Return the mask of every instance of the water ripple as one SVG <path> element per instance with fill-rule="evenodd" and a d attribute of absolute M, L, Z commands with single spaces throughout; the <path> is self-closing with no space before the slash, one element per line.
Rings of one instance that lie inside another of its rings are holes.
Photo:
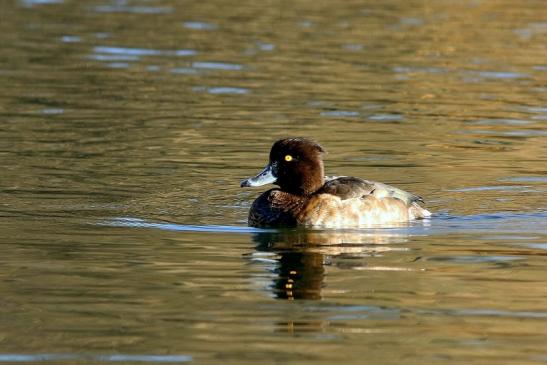
<path fill-rule="evenodd" d="M 513 79 L 526 78 L 530 77 L 528 74 L 512 72 L 494 71 L 483 71 L 476 73 L 480 76 L 484 78 L 501 79 Z"/>
<path fill-rule="evenodd" d="M 188 67 L 177 67 L 171 69 L 170 72 L 174 74 L 187 74 L 191 75 L 194 74 L 198 74 L 198 70 Z"/>
<path fill-rule="evenodd" d="M 379 227 L 352 229 L 304 229 L 308 232 L 323 233 L 327 235 L 331 233 L 348 233 L 368 236 L 375 235 L 379 236 L 388 234 L 394 236 L 430 236 L 438 234 L 459 233 L 465 232 L 474 234 L 481 232 L 490 234 L 494 231 L 498 234 L 520 232 L 524 230 L 529 233 L 547 234 L 547 210 L 538 212 L 502 212 L 487 214 L 456 216 L 437 214 L 431 219 L 411 222 L 399 227 Z M 171 231 L 190 232 L 235 233 L 271 233 L 299 231 L 298 229 L 267 229 L 242 226 L 208 225 L 188 225 L 165 222 L 152 221 L 131 217 L 116 217 L 98 223 L 99 225 L 119 227 L 151 228 Z"/>
<path fill-rule="evenodd" d="M 61 37 L 61 41 L 65 43 L 77 43 L 81 41 L 81 37 L 77 36 L 65 35 Z"/>
<path fill-rule="evenodd" d="M 236 70 L 240 70 L 244 69 L 244 66 L 239 64 L 230 63 L 218 62 L 192 62 L 192 67 L 200 69 L 207 69 L 228 70 L 232 71 Z"/>
<path fill-rule="evenodd" d="M 219 27 L 215 24 L 210 23 L 195 21 L 185 21 L 187 22 L 183 22 L 183 26 L 188 29 L 201 30 L 213 30 L 218 28 Z"/>
<path fill-rule="evenodd" d="M 169 50 L 163 50 L 140 48 L 123 47 L 107 46 L 98 46 L 94 47 L 94 53 L 115 55 L 132 56 L 192 56 L 197 54 L 197 51 L 191 49 Z"/>
<path fill-rule="evenodd" d="M 330 117 L 357 117 L 361 114 L 360 113 L 356 111 L 346 110 L 335 110 L 331 111 L 324 111 L 320 113 L 321 116 Z"/>
<path fill-rule="evenodd" d="M 400 121 L 404 119 L 402 115 L 398 114 L 376 114 L 368 117 L 368 119 L 373 121 L 388 122 Z"/>
<path fill-rule="evenodd" d="M 417 311 L 423 314 L 439 314 L 451 316 L 463 316 L 467 317 L 470 316 L 491 317 L 524 318 L 539 318 L 543 319 L 547 318 L 547 313 L 543 312 L 521 311 L 512 311 L 493 309 L 444 309 L 436 310 L 433 309 L 429 310 Z"/>
<path fill-rule="evenodd" d="M 206 92 L 210 94 L 233 94 L 237 95 L 241 94 L 245 94 L 249 93 L 249 89 L 237 87 L 208 87 L 198 86 L 191 89 L 196 92 Z"/>
<path fill-rule="evenodd" d="M 121 217 L 100 223 L 102 225 L 118 227 L 152 228 L 170 231 L 195 232 L 229 233 L 255 233 L 276 232 L 279 230 L 271 229 L 264 229 L 240 226 L 233 226 L 211 225 L 206 226 L 194 225 L 182 225 L 173 223 L 161 222 L 153 222 L 135 218 L 125 217 Z"/>
<path fill-rule="evenodd" d="M 63 354 L 15 354 L 0 354 L 0 362 L 31 362 L 54 361 L 65 361 L 69 360 L 82 361 L 118 362 L 154 362 L 167 363 L 192 362 L 192 356 L 186 355 L 136 355 L 124 354 L 102 355 Z"/>
<path fill-rule="evenodd" d="M 531 121 L 516 119 L 479 119 L 481 120 L 472 121 L 467 123 L 474 125 L 524 125 L 532 123 Z"/>
<path fill-rule="evenodd" d="M 510 182 L 514 182 L 539 183 L 547 183 L 547 176 L 520 176 L 516 177 L 509 177 L 502 179 L 498 180 L 501 181 Z"/>
<path fill-rule="evenodd" d="M 140 57 L 136 56 L 119 54 L 115 55 L 93 54 L 89 56 L 88 55 L 88 59 L 99 61 L 109 62 L 112 61 L 138 61 Z"/>
<path fill-rule="evenodd" d="M 455 255 L 451 256 L 433 256 L 426 259 L 430 261 L 447 262 L 466 264 L 492 263 L 504 263 L 518 260 L 522 260 L 523 258 L 515 256 L 503 256 L 499 255 L 485 256 L 474 256 Z"/>
<path fill-rule="evenodd" d="M 245 94 L 249 93 L 249 90 L 245 88 L 229 87 L 213 87 L 206 90 L 211 94 Z"/>
<path fill-rule="evenodd" d="M 121 4 L 122 5 L 98 5 L 93 8 L 95 12 L 104 13 L 124 13 L 147 14 L 165 14 L 173 12 L 173 8 L 169 7 L 140 6 L 129 6 Z"/>
<path fill-rule="evenodd" d="M 44 5 L 55 4 L 59 4 L 63 3 L 64 0 L 21 0 L 21 2 L 24 6 L 31 7 L 37 5 Z"/>
<path fill-rule="evenodd" d="M 521 191 L 530 191 L 531 186 L 524 186 L 520 185 L 516 186 L 508 185 L 502 185 L 498 186 L 483 186 L 471 187 L 455 189 L 450 189 L 446 191 L 457 192 L 465 192 L 486 191 L 516 191 L 514 190 Z"/>

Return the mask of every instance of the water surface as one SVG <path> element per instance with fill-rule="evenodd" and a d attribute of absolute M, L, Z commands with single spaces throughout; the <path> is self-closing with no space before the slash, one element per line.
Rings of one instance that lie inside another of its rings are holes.
<path fill-rule="evenodd" d="M 5 3 L 0 14 L 0 153 L 2 165 L 0 216 L 0 362 L 50 363 L 355 364 L 535 364 L 547 362 L 547 128 L 547 5 L 542 1 L 421 2 L 417 1 L 274 2 L 139 0 L 113 1 L 21 0 Z M 430 220 L 397 227 L 380 227 L 363 230 L 263 230 L 246 227 L 247 210 L 261 189 L 239 189 L 239 181 L 259 171 L 265 165 L 271 142 L 286 135 L 316 138 L 327 149 L 326 168 L 328 175 L 354 175 L 393 184 L 423 196 L 434 215 Z"/>

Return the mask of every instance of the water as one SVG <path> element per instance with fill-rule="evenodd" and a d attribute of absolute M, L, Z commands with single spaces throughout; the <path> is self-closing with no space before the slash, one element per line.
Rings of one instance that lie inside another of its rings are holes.
<path fill-rule="evenodd" d="M 258 3 L 247 1 L 124 1 L 15 0 L 4 4 L 0 13 L 0 158 L 2 163 L 0 215 L 0 363 L 56 363 L 345 364 L 535 364 L 547 362 L 547 128 L 547 30 L 545 1 L 479 1 L 459 2 L 376 1 Z M 286 135 L 317 138 L 327 150 L 326 170 L 329 175 L 353 175 L 390 183 L 425 197 L 433 219 L 404 226 L 361 230 L 260 230 L 246 227 L 247 210 L 261 189 L 239 189 L 239 181 L 264 167 L 271 142 Z"/>

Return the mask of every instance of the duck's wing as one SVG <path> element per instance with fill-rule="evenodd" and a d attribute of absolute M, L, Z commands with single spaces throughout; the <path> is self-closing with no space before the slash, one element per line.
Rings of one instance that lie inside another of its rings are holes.
<path fill-rule="evenodd" d="M 334 195 L 343 200 L 354 198 L 360 198 L 364 196 L 369 195 L 375 190 L 375 185 L 368 181 L 359 178 L 342 176 L 343 177 L 327 177 L 324 186 L 316 193 L 323 194 L 329 194 Z"/>
<path fill-rule="evenodd" d="M 424 202 L 422 198 L 413 194 L 389 185 L 373 181 L 366 180 L 354 177 L 349 177 L 344 176 L 340 177 L 327 177 L 325 183 L 318 193 L 331 194 L 337 196 L 343 200 L 354 198 L 361 198 L 369 195 L 373 195 L 377 198 L 393 197 L 402 200 L 408 205 L 414 202 Z"/>

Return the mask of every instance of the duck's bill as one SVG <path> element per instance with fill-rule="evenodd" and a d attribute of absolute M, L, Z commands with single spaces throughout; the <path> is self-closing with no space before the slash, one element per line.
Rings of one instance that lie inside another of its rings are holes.
<path fill-rule="evenodd" d="M 241 181 L 240 187 L 252 187 L 265 185 L 271 183 L 275 183 L 277 179 L 276 173 L 275 173 L 274 169 L 270 163 L 259 174 L 254 177 Z"/>

